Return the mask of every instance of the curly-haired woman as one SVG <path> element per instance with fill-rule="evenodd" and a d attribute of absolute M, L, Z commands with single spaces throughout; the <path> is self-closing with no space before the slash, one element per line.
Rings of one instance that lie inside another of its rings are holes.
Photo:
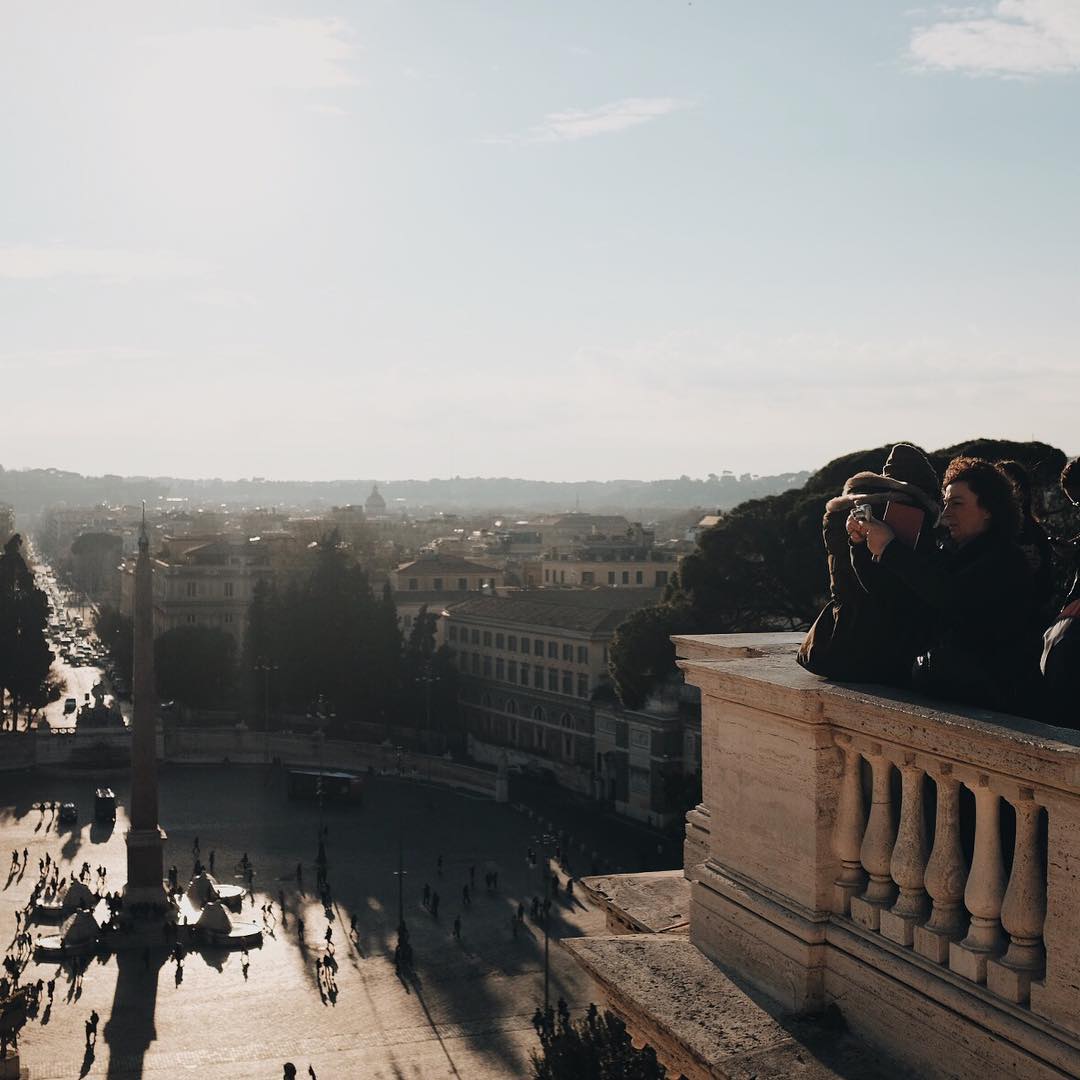
<path fill-rule="evenodd" d="M 941 523 L 949 535 L 944 550 L 921 554 L 895 540 L 893 530 L 883 521 L 848 520 L 852 543 L 864 541 L 879 565 L 922 602 L 932 615 L 931 649 L 917 659 L 912 675 L 914 687 L 934 696 L 1028 715 L 1037 710 L 1037 642 L 1031 639 L 1032 598 L 1030 574 L 1023 551 L 1016 541 L 1022 521 L 1015 488 L 1004 472 L 990 461 L 962 456 L 949 463 L 943 479 L 944 508 Z"/>

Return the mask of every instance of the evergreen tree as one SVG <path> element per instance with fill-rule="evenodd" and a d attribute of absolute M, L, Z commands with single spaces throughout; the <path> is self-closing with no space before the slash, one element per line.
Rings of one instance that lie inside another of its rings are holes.
<path fill-rule="evenodd" d="M 221 629 L 197 626 L 183 626 L 168 630 L 154 641 L 155 679 L 159 698 L 177 700 L 185 705 L 197 708 L 222 707 L 228 705 L 235 685 L 235 641 L 229 633 Z"/>
<path fill-rule="evenodd" d="M 659 1064 L 651 1047 L 635 1050 L 623 1022 L 609 1010 L 602 1014 L 591 1004 L 584 1019 L 573 1022 L 564 1004 L 560 1002 L 559 1014 L 549 1011 L 545 1018 L 538 1008 L 534 1021 L 540 1039 L 541 1049 L 530 1054 L 534 1080 L 634 1080 L 664 1080 L 667 1074 L 663 1066 Z"/>
<path fill-rule="evenodd" d="M 45 593 L 34 584 L 34 578 L 21 553 L 22 537 L 16 533 L 7 542 L 0 557 L 0 712 L 6 695 L 10 698 L 13 720 L 16 725 L 20 710 L 26 708 L 28 724 L 30 709 L 38 707 L 43 698 L 47 701 L 50 690 L 48 680 L 53 657 L 47 642 L 48 605 Z"/>

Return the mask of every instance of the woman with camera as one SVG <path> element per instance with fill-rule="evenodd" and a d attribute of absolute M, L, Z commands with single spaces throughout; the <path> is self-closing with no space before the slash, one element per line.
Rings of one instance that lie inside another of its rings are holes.
<path fill-rule="evenodd" d="M 921 553 L 898 541 L 893 527 L 875 517 L 863 521 L 855 511 L 848 517 L 847 528 L 852 545 L 865 545 L 875 564 L 903 589 L 924 605 L 931 619 L 930 648 L 916 659 L 912 672 L 912 686 L 928 695 L 1029 716 L 1037 710 L 1037 642 L 1031 640 L 1031 583 L 1026 559 L 1016 540 L 1020 525 L 1020 511 L 1013 484 L 998 467 L 983 459 L 960 457 L 950 463 L 943 479 L 944 507 L 941 522 L 949 537 L 943 549 Z"/>

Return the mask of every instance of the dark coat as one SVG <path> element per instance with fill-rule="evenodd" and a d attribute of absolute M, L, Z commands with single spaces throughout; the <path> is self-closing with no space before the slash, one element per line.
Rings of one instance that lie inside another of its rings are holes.
<path fill-rule="evenodd" d="M 798 653 L 798 662 L 810 671 L 834 680 L 907 685 L 914 658 L 930 644 L 929 621 L 921 603 L 872 563 L 864 545 L 850 545 L 846 529 L 847 515 L 858 504 L 869 504 L 879 518 L 890 500 L 923 510 L 925 520 L 915 548 L 919 551 L 935 547 L 933 532 L 940 510 L 939 504 L 918 487 L 867 471 L 849 478 L 841 495 L 828 501 L 822 527 L 828 561 L 830 600 L 810 629 Z"/>
<path fill-rule="evenodd" d="M 1016 543 L 988 532 L 955 551 L 913 552 L 895 541 L 886 546 L 877 567 L 893 576 L 897 583 L 924 604 L 931 617 L 932 643 L 913 671 L 914 687 L 932 696 L 990 708 L 1030 715 L 1036 709 L 1038 644 L 1031 634 L 1032 603 L 1030 571 L 1022 549 Z"/>

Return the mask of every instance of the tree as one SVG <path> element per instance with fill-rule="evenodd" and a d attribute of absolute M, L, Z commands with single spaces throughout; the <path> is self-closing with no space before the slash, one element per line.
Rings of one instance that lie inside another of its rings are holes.
<path fill-rule="evenodd" d="M 188 706 L 198 708 L 220 707 L 227 704 L 235 686 L 235 641 L 229 633 L 220 629 L 196 626 L 181 626 L 165 632 L 154 642 L 154 660 L 157 691 L 160 698 L 177 700 Z"/>
<path fill-rule="evenodd" d="M 48 693 L 47 682 L 53 658 L 47 642 L 48 605 L 45 593 L 34 584 L 34 578 L 20 551 L 22 540 L 17 532 L 7 542 L 0 557 L 0 712 L 3 707 L 5 692 L 11 698 L 13 718 L 16 724 L 20 710 L 26 706 L 28 719 L 32 703 Z"/>
<path fill-rule="evenodd" d="M 607 1009 L 601 1015 L 594 1005 L 590 1005 L 585 1018 L 576 1022 L 571 1020 L 568 1011 L 561 1007 L 557 1019 L 550 1011 L 546 1018 L 534 1018 L 541 1043 L 541 1051 L 530 1054 L 534 1080 L 578 1080 L 587 1076 L 591 1080 L 664 1080 L 667 1074 L 663 1066 L 659 1064 L 651 1047 L 635 1051 L 624 1023 Z"/>
<path fill-rule="evenodd" d="M 692 633 L 696 628 L 693 612 L 684 596 L 675 600 L 633 612 L 615 631 L 609 648 L 610 668 L 616 693 L 627 708 L 636 709 L 644 705 L 652 686 L 676 671 L 674 647 L 670 639 L 673 634 Z"/>
<path fill-rule="evenodd" d="M 120 676 L 130 687 L 133 671 L 134 630 L 133 618 L 123 615 L 113 607 L 103 605 L 96 616 L 95 629 L 99 639 L 109 652 Z"/>

